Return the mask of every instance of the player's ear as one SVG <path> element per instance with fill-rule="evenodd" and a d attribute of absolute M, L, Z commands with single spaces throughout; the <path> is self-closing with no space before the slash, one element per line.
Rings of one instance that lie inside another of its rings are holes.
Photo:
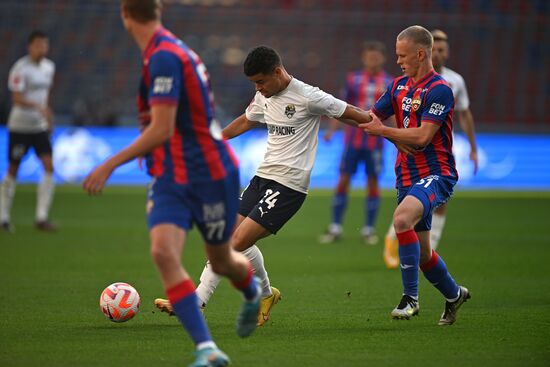
<path fill-rule="evenodd" d="M 274 73 L 276 77 L 279 77 L 283 75 L 283 71 L 282 67 L 278 66 L 276 67 L 275 68 L 273 73 Z"/>
<path fill-rule="evenodd" d="M 129 15 L 127 10 L 125 6 L 121 2 L 120 7 L 120 14 L 122 19 L 124 20 L 128 19 Z"/>
<path fill-rule="evenodd" d="M 417 56 L 419 60 L 420 61 L 424 61 L 426 58 L 427 54 L 426 50 L 425 50 L 421 47 L 419 47 L 417 51 Z"/>

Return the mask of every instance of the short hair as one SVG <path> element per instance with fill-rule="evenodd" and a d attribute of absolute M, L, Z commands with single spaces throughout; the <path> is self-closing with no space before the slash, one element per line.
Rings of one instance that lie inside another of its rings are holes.
<path fill-rule="evenodd" d="M 425 28 L 419 25 L 413 25 L 401 31 L 397 37 L 397 40 L 402 40 L 406 39 L 410 40 L 416 44 L 426 48 L 428 55 L 431 55 L 433 44 L 433 37 L 431 33 Z"/>
<path fill-rule="evenodd" d="M 162 9 L 162 5 L 161 0 L 121 0 L 121 4 L 123 8 L 127 11 L 130 17 L 134 20 L 140 23 L 147 23 L 151 21 L 155 21 L 160 19 L 160 14 Z"/>
<path fill-rule="evenodd" d="M 274 49 L 267 46 L 258 46 L 251 50 L 247 56 L 244 62 L 244 74 L 249 77 L 260 73 L 265 74 L 269 74 L 273 72 L 276 68 L 282 66 L 281 58 L 277 52 Z"/>
<path fill-rule="evenodd" d="M 439 29 L 435 29 L 431 31 L 434 41 L 443 41 L 448 42 L 448 38 L 446 33 L 443 31 Z"/>
<path fill-rule="evenodd" d="M 27 44 L 31 44 L 35 39 L 48 39 L 48 37 L 46 33 L 40 30 L 33 30 L 28 37 L 28 39 Z"/>
<path fill-rule="evenodd" d="M 384 55 L 386 54 L 386 47 L 383 42 L 377 41 L 365 41 L 363 45 L 363 52 L 368 51 L 377 51 Z"/>

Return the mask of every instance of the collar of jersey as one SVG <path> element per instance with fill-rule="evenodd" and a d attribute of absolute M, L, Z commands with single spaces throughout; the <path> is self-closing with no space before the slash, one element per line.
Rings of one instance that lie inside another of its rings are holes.
<path fill-rule="evenodd" d="M 426 75 L 421 78 L 418 82 L 414 83 L 410 86 L 412 88 L 410 89 L 415 89 L 434 75 L 435 75 L 435 70 L 432 68 Z M 409 78 L 409 81 L 412 82 L 412 78 Z"/>
<path fill-rule="evenodd" d="M 163 26 L 159 25 L 152 36 L 143 52 L 143 57 L 146 58 L 150 53 L 156 43 L 156 41 L 159 37 L 161 34 L 165 32 L 165 28 Z"/>
<path fill-rule="evenodd" d="M 286 88 L 282 90 L 276 94 L 271 97 L 274 97 L 281 96 L 287 93 L 291 87 L 291 86 L 295 80 L 295 79 L 292 75 L 291 77 L 290 75 L 291 79 L 289 83 Z"/>

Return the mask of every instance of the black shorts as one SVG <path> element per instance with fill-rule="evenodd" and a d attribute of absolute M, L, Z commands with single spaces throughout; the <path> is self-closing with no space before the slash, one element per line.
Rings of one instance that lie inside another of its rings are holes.
<path fill-rule="evenodd" d="M 30 133 L 25 133 L 9 132 L 8 156 L 10 163 L 19 163 L 27 153 L 30 147 L 33 148 L 37 156 L 48 155 L 52 155 L 52 147 L 50 141 L 48 132 Z"/>
<path fill-rule="evenodd" d="M 248 217 L 255 221 L 274 234 L 297 212 L 302 205 L 307 195 L 287 187 L 272 180 L 254 176 L 246 188 L 241 195 L 239 213 L 243 216 Z"/>

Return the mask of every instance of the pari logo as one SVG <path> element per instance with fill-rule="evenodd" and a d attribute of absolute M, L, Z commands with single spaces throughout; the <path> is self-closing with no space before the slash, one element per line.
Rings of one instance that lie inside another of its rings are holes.
<path fill-rule="evenodd" d="M 73 130 L 69 130 L 61 134 L 55 141 L 53 157 L 57 175 L 67 182 L 76 182 L 81 180 L 90 172 L 92 168 L 106 159 L 111 153 L 111 148 L 103 139 L 93 136 L 90 132 L 85 129 L 77 129 Z"/>

